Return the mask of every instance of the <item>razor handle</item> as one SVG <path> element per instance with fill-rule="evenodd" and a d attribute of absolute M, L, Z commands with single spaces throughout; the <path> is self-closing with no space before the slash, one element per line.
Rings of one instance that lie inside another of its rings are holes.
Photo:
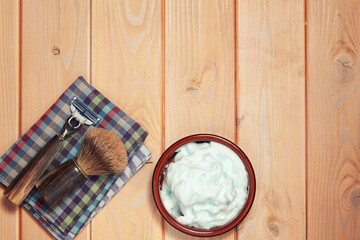
<path fill-rule="evenodd" d="M 42 196 L 51 207 L 55 206 L 58 202 L 60 200 L 77 187 L 83 184 L 88 178 L 81 170 L 77 165 L 76 160 L 70 160 L 51 171 L 40 179 L 36 184 L 36 188 L 38 189 Z"/>
<path fill-rule="evenodd" d="M 37 181 L 45 171 L 48 167 L 57 153 L 59 152 L 62 147 L 65 137 L 74 132 L 78 130 L 81 124 L 75 117 L 71 116 L 65 123 L 61 132 L 61 133 L 54 136 L 35 156 L 18 175 L 4 191 L 4 195 L 12 202 L 17 205 L 20 205 L 32 189 Z"/>

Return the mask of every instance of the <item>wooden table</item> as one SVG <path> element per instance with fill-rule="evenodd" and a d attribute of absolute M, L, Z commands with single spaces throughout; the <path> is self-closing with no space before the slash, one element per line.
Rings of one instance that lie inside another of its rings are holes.
<path fill-rule="evenodd" d="M 278 1 L 257 0 L 179 1 L 151 0 L 147 1 L 53 0 L 0 0 L 0 149 L 2 154 L 26 131 L 79 75 L 83 75 L 87 80 L 127 113 L 142 124 L 151 133 L 145 143 L 154 156 L 95 218 L 76 239 L 193 239 L 173 229 L 161 218 L 153 202 L 151 192 L 151 180 L 153 169 L 161 153 L 176 140 L 186 135 L 203 132 L 221 135 L 235 142 L 246 152 L 254 167 L 257 179 L 256 199 L 249 215 L 236 229 L 214 239 L 360 239 L 360 5 L 358 0 L 300 0 Z M 13 206 L 0 194 L 0 239 L 50 239 L 51 235 L 44 230 L 25 209 Z"/>

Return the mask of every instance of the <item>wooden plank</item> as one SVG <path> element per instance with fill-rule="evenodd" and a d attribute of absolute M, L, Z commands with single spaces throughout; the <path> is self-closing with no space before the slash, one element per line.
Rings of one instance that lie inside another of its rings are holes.
<path fill-rule="evenodd" d="M 285 1 L 273 1 L 249 0 L 237 2 L 237 114 L 238 144 L 248 156 L 254 167 L 257 183 L 256 197 L 250 213 L 238 227 L 238 239 L 306 239 L 305 161 L 305 69 L 304 2 L 295 0 Z"/>
<path fill-rule="evenodd" d="M 307 9 L 308 15 L 308 36 L 307 40 L 308 70 L 308 88 L 307 92 L 308 98 L 308 239 L 360 239 L 360 139 L 359 125 L 360 79 L 359 54 L 360 42 L 360 6 L 359 1 L 326 1 L 308 1 Z"/>
<path fill-rule="evenodd" d="M 41 0 L 43 1 L 25 0 L 22 3 L 22 70 L 22 85 L 21 92 L 22 96 L 21 129 L 23 133 L 38 119 L 80 74 L 89 80 L 90 64 L 89 51 L 90 41 L 89 37 L 90 33 L 90 5 L 89 1 L 75 0 L 77 1 L 63 1 L 57 0 L 53 1 Z M 25 209 L 21 209 L 21 239 L 48 239 L 52 236 L 45 230 L 41 226 Z M 87 230 L 84 230 L 77 239 L 88 239 L 89 237 Z"/>
<path fill-rule="evenodd" d="M 162 239 L 162 233 L 161 218 L 152 199 L 151 180 L 154 167 L 161 153 L 162 117 L 162 81 L 161 20 L 161 0 L 137 1 L 113 1 L 94 1 L 92 8 L 92 77 L 94 86 L 139 123 L 149 132 L 145 145 L 149 148 L 152 154 L 151 164 L 147 164 L 135 174 L 119 193 L 115 196 L 93 220 L 92 235 L 93 239 Z"/>
<path fill-rule="evenodd" d="M 165 146 L 167 147 L 177 140 L 187 135 L 204 132 L 221 135 L 233 141 L 235 140 L 235 117 L 234 112 L 235 108 L 234 87 L 235 82 L 234 63 L 234 16 L 234 1 L 166 1 L 165 6 Z M 165 221 L 165 239 L 192 239 L 194 238 L 177 231 Z M 234 239 L 234 230 L 214 239 Z"/>
<path fill-rule="evenodd" d="M 4 154 L 12 144 L 16 141 L 19 136 L 19 50 L 19 14 L 20 10 L 19 5 L 19 1 L 5 0 L 1 0 L 0 3 L 0 110 L 0 155 Z M 0 186 L 0 239 L 19 239 L 19 208 L 6 199 L 3 194 L 3 188 Z"/>

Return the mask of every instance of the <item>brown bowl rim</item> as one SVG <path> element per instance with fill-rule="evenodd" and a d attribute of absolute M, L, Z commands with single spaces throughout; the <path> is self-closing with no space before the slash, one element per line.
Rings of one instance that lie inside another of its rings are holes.
<path fill-rule="evenodd" d="M 196 134 L 187 136 L 175 142 L 168 148 L 165 151 L 161 156 L 155 167 L 152 180 L 152 191 L 155 204 L 164 219 L 172 226 L 180 231 L 189 235 L 200 237 L 210 237 L 220 235 L 225 233 L 236 227 L 247 215 L 253 203 L 255 196 L 256 187 L 255 174 L 252 166 L 246 154 L 234 143 L 227 139 L 217 135 L 211 134 Z M 221 227 L 208 230 L 201 230 L 185 226 L 177 222 L 166 210 L 161 201 L 159 190 L 159 179 L 163 168 L 167 161 L 179 147 L 190 142 L 194 142 L 196 141 L 214 141 L 222 144 L 228 147 L 238 154 L 241 160 L 242 160 L 249 175 L 249 193 L 248 198 L 241 212 L 236 217 L 236 218 L 229 223 Z"/>

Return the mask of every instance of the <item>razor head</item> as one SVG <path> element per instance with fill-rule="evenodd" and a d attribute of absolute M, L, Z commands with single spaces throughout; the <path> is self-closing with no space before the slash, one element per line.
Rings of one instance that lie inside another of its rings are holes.
<path fill-rule="evenodd" d="M 83 103 L 76 97 L 72 97 L 74 98 L 70 101 L 70 108 L 72 115 L 78 119 L 81 124 L 90 125 L 96 125 L 100 120 L 100 118 Z"/>

